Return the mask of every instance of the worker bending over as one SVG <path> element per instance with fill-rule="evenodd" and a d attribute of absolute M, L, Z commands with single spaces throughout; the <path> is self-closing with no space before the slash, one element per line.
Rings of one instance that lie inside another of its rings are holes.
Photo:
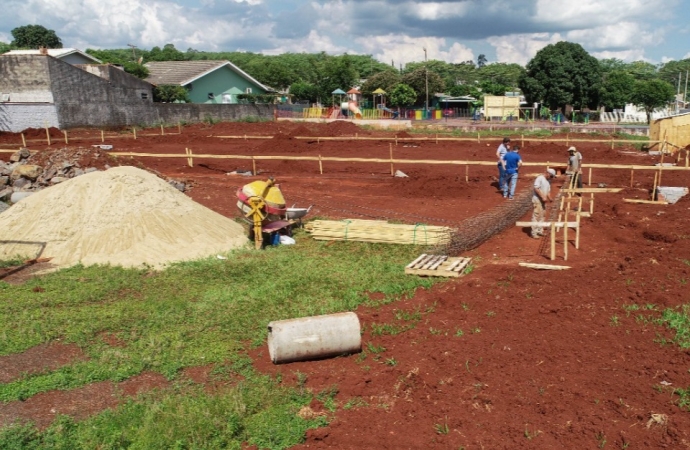
<path fill-rule="evenodd" d="M 550 180 L 556 176 L 556 171 L 553 169 L 547 169 L 544 173 L 539 175 L 534 182 L 534 191 L 532 199 L 533 205 L 533 213 L 531 222 L 543 222 L 545 219 L 545 204 L 552 201 Z M 542 226 L 532 225 L 531 232 L 531 237 L 537 239 L 544 235 Z"/>

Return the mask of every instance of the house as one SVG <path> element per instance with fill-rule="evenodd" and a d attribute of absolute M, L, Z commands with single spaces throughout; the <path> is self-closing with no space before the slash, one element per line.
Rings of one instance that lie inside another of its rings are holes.
<path fill-rule="evenodd" d="M 71 48 L 61 48 L 57 49 L 45 49 L 48 55 L 65 62 L 73 65 L 84 64 L 102 64 L 101 61 L 77 49 Z M 11 50 L 3 55 L 42 55 L 41 50 L 35 49 L 37 50 Z"/>
<path fill-rule="evenodd" d="M 273 91 L 230 62 L 221 60 L 217 61 L 205 60 L 197 61 L 179 61 L 149 62 L 144 65 L 149 71 L 149 75 L 145 80 L 156 86 L 165 85 L 180 85 L 187 89 L 192 103 L 218 103 L 231 104 L 238 103 L 238 95 L 245 94 L 262 95 Z"/>
<path fill-rule="evenodd" d="M 0 54 L 0 131 L 10 131 L 15 132 L 30 128 L 56 127 L 64 130 L 78 126 L 102 126 L 106 123 L 127 123 L 136 119 L 137 112 L 147 110 L 147 105 L 152 105 L 152 85 L 110 65 L 86 66 L 89 71 L 54 57 L 43 54 Z"/>

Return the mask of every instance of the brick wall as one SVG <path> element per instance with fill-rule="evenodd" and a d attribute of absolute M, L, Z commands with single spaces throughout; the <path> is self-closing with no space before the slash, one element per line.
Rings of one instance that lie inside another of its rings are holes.
<path fill-rule="evenodd" d="M 59 127 L 57 110 L 54 104 L 8 103 L 0 103 L 0 131 L 18 133 L 30 128 Z"/>

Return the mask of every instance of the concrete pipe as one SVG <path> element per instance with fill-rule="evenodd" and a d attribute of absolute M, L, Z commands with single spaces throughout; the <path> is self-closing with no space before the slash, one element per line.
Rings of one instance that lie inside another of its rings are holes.
<path fill-rule="evenodd" d="M 269 322 L 268 327 L 268 344 L 270 357 L 274 364 L 324 358 L 354 353 L 361 351 L 361 332 L 359 320 L 355 312 L 332 314 Z"/>

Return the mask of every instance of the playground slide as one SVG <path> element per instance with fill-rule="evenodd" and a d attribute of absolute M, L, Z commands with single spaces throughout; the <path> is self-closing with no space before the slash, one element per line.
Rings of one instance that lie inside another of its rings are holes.
<path fill-rule="evenodd" d="M 362 116 L 361 111 L 357 105 L 353 102 L 349 102 L 348 108 L 354 115 L 355 119 L 362 119 Z"/>
<path fill-rule="evenodd" d="M 393 119 L 397 119 L 399 112 L 386 107 L 386 106 L 379 105 L 379 108 L 382 110 L 391 114 Z"/>

